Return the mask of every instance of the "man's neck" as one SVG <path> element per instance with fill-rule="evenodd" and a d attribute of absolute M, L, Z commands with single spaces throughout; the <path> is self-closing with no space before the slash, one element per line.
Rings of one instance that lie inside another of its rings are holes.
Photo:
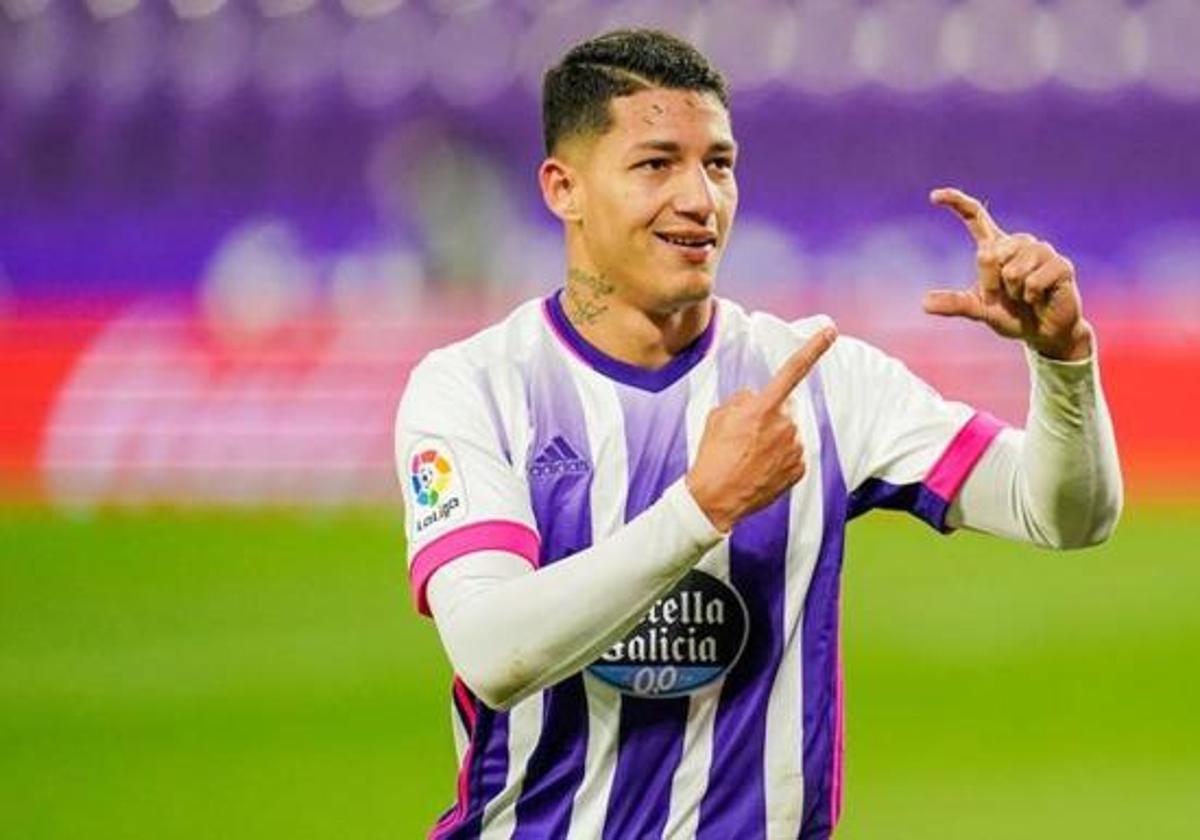
<path fill-rule="evenodd" d="M 697 339 L 708 326 L 712 313 L 712 298 L 684 304 L 661 312 L 651 311 L 623 299 L 612 282 L 599 273 L 579 268 L 569 268 L 561 303 L 566 316 L 584 339 L 606 354 L 620 361 L 643 368 L 656 369 L 665 365 L 677 354 Z"/>

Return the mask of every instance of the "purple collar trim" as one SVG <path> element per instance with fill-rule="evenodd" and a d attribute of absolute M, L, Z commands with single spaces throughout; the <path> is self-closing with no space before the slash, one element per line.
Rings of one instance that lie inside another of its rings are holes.
<path fill-rule="evenodd" d="M 553 332 L 572 354 L 600 373 L 621 383 L 651 392 L 664 390 L 685 375 L 703 359 L 715 342 L 718 308 L 714 298 L 712 317 L 702 333 L 661 368 L 649 369 L 626 363 L 607 355 L 583 338 L 566 316 L 560 301 L 561 290 L 557 290 L 543 300 L 543 311 Z"/>

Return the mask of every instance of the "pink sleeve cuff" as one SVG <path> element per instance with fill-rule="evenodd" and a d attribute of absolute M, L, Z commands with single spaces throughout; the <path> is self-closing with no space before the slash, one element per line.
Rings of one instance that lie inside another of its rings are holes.
<path fill-rule="evenodd" d="M 977 412 L 960 430 L 950 443 L 922 482 L 928 489 L 947 502 L 953 499 L 972 470 L 993 440 L 1006 425 L 986 412 Z"/>
<path fill-rule="evenodd" d="M 440 536 L 421 548 L 412 559 L 409 572 L 412 591 L 416 608 L 423 615 L 430 615 L 426 594 L 427 584 L 433 573 L 446 564 L 469 553 L 484 551 L 502 551 L 519 555 L 525 559 L 536 569 L 539 564 L 540 538 L 534 530 L 522 523 L 504 520 L 487 520 L 463 526 Z"/>

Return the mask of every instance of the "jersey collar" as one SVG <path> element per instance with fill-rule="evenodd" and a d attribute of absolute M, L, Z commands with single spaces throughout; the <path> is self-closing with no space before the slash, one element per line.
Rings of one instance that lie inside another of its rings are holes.
<path fill-rule="evenodd" d="M 654 392 L 664 390 L 691 371 L 705 356 L 714 343 L 718 313 L 717 303 L 714 297 L 712 316 L 703 332 L 662 367 L 657 369 L 642 368 L 611 357 L 590 343 L 578 332 L 565 313 L 560 300 L 562 290 L 558 289 L 543 300 L 543 311 L 552 332 L 569 351 L 583 362 L 606 377 L 639 389 Z"/>

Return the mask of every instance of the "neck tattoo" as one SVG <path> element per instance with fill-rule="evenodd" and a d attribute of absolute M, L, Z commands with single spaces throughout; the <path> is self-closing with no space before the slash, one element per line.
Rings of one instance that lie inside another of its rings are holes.
<path fill-rule="evenodd" d="M 606 299 L 615 291 L 614 285 L 604 279 L 603 275 L 594 275 L 577 268 L 570 268 L 563 298 L 564 309 L 570 321 L 576 325 L 593 324 L 609 309 Z"/>

